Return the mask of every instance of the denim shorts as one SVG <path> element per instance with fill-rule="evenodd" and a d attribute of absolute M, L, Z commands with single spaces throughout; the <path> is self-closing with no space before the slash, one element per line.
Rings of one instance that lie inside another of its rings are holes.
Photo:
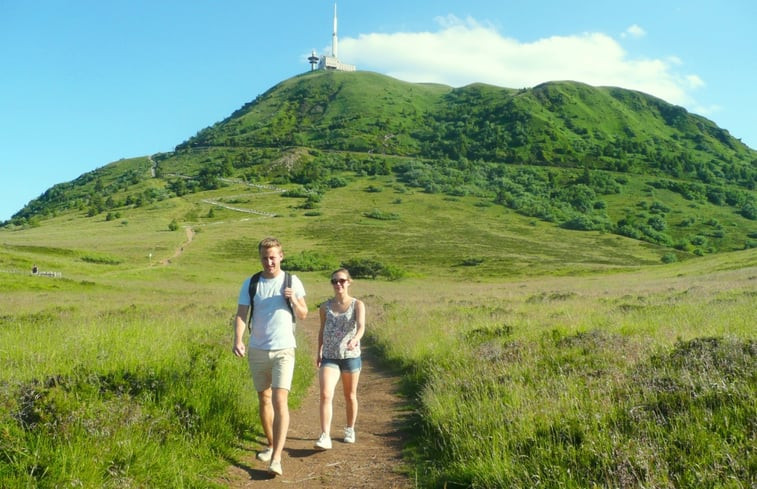
<path fill-rule="evenodd" d="M 336 368 L 343 372 L 357 372 L 361 370 L 362 364 L 361 357 L 356 357 L 354 358 L 336 359 L 322 358 L 321 363 L 321 367 Z"/>

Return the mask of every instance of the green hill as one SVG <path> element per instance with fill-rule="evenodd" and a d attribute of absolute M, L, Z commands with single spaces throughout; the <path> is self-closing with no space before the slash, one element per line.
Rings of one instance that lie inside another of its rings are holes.
<path fill-rule="evenodd" d="M 710 121 L 643 93 L 566 81 L 546 83 L 531 89 L 516 90 L 476 84 L 456 89 L 440 85 L 407 83 L 374 73 L 311 72 L 285 80 L 223 120 L 179 144 L 173 152 L 116 162 L 49 189 L 6 222 L 6 228 L 40 225 L 46 218 L 75 211 L 83 217 L 114 219 L 146 204 L 177 198 L 201 202 L 205 193 L 226 187 L 243 191 L 248 183 L 280 185 L 306 200 L 300 207 L 311 216 L 325 211 L 321 203 L 330 192 L 365 177 L 385 177 L 375 191 L 390 187 L 395 192 L 417 192 L 469 199 L 471 216 L 487 206 L 511 209 L 522 215 L 570 230 L 611 233 L 669 248 L 668 259 L 755 247 L 757 153 Z M 380 218 L 397 212 L 386 208 L 368 210 Z M 399 196 L 391 207 L 402 210 Z"/>

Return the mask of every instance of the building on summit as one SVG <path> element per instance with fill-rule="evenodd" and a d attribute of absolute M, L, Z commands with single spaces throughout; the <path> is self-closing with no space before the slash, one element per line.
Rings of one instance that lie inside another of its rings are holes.
<path fill-rule="evenodd" d="M 314 70 L 317 62 L 319 70 L 355 71 L 356 71 L 355 65 L 343 63 L 338 59 L 337 13 L 336 3 L 334 6 L 334 14 L 332 38 L 332 51 L 330 56 L 327 55 L 318 57 L 314 50 L 308 60 L 311 65 L 311 70 Z"/>

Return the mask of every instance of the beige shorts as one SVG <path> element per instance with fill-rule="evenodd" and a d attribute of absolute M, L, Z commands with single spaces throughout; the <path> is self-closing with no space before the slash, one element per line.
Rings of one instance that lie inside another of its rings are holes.
<path fill-rule="evenodd" d="M 282 388 L 287 390 L 291 390 L 295 361 L 295 349 L 291 348 L 278 350 L 263 350 L 250 348 L 248 355 L 248 362 L 254 386 L 257 392 L 263 391 L 269 388 Z"/>

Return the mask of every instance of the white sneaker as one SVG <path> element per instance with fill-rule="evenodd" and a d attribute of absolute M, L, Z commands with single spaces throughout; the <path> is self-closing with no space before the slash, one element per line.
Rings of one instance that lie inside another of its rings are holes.
<path fill-rule="evenodd" d="M 271 459 L 273 451 L 271 446 L 264 449 L 264 450 L 257 452 L 256 457 L 259 460 L 263 462 L 269 462 Z"/>
<path fill-rule="evenodd" d="M 281 463 L 281 461 L 271 461 L 271 462 L 268 468 L 268 472 L 275 475 L 281 476 L 283 473 Z"/>
<path fill-rule="evenodd" d="M 323 432 L 315 443 L 315 447 L 325 450 L 330 449 L 332 448 L 332 444 L 330 436 L 327 433 Z"/>
<path fill-rule="evenodd" d="M 347 443 L 355 443 L 356 438 L 354 428 L 350 427 L 346 427 L 344 430 L 344 442 Z"/>

